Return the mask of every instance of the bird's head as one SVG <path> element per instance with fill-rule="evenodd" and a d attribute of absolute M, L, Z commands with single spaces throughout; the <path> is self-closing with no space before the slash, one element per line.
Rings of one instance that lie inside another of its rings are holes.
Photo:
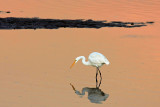
<path fill-rule="evenodd" d="M 74 65 L 74 64 L 78 62 L 79 59 L 80 61 L 81 57 L 81 55 L 79 58 L 78 56 L 70 67 L 71 69 Z"/>
<path fill-rule="evenodd" d="M 78 60 L 75 59 L 75 60 L 71 66 L 70 65 L 70 69 L 74 66 L 75 62 L 76 64 Z"/>

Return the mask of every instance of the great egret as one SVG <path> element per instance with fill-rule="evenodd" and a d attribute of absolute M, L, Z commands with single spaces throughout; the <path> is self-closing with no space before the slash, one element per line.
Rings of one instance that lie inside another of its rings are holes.
<path fill-rule="evenodd" d="M 90 54 L 88 58 L 88 60 L 86 63 L 85 58 L 84 56 L 80 56 L 76 58 L 74 62 L 71 66 L 70 68 L 72 68 L 75 63 L 76 63 L 81 59 L 82 59 L 82 63 L 85 65 L 89 65 L 97 68 L 96 73 L 96 82 L 97 80 L 98 70 L 100 74 L 101 77 L 101 73 L 99 69 L 103 64 L 109 65 L 110 63 L 106 57 L 100 53 L 96 52 L 94 52 Z M 101 78 L 102 80 L 102 77 Z"/>

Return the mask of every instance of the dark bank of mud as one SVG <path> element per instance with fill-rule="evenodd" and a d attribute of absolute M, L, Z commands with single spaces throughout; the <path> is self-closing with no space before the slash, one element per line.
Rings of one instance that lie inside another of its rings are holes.
<path fill-rule="evenodd" d="M 150 24 L 152 24 L 155 22 L 129 22 L 113 21 L 109 22 L 105 21 L 95 21 L 90 19 L 88 20 L 79 19 L 75 20 L 71 20 L 67 19 L 68 20 L 62 19 L 49 19 L 31 18 L 23 18 L 9 17 L 7 18 L 0 18 L 0 29 L 50 29 L 67 28 L 95 28 L 110 27 L 119 27 L 130 28 L 146 26 Z"/>

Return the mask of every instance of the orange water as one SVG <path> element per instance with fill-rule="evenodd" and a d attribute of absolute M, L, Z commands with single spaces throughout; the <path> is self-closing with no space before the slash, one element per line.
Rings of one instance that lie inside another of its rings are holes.
<path fill-rule="evenodd" d="M 2 1 L 0 5 L 2 11 L 11 11 L 11 14 L 0 14 L 1 17 L 8 17 L 12 16 L 17 17 L 37 17 L 44 18 L 77 19 L 88 19 L 116 21 L 155 21 L 154 25 L 149 25 L 145 27 L 137 28 L 103 28 L 99 29 L 73 28 L 63 28 L 56 30 L 0 30 L 0 47 L 1 51 L 0 56 L 0 79 L 1 77 L 0 86 L 0 107 L 57 107 L 72 106 L 79 107 L 83 106 L 122 107 L 159 107 L 160 105 L 159 98 L 160 100 L 160 74 L 159 70 L 160 58 L 159 14 L 159 6 L 160 2 L 155 0 L 149 1 L 128 1 L 124 0 L 104 1 L 106 0 L 98 1 L 87 1 L 83 0 L 75 1 L 71 0 L 67 1 L 63 0 L 59 1 L 55 0 L 28 0 L 24 1 L 18 0 L 14 1 L 10 0 Z M 87 92 L 82 98 L 75 94 L 70 85 L 71 82 L 78 91 L 85 87 L 95 88 L 96 85 L 95 80 L 95 75 L 96 71 L 95 68 L 85 66 L 79 61 L 71 70 L 69 67 L 77 56 L 83 55 L 87 58 L 90 53 L 96 51 L 103 53 L 111 63 L 108 67 L 104 65 L 101 69 L 103 80 L 100 89 L 107 94 L 109 94 L 108 99 L 100 104 L 91 103 L 88 98 Z"/>

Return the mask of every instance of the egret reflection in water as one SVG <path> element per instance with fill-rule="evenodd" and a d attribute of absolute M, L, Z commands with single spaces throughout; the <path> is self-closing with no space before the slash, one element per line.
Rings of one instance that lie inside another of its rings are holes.
<path fill-rule="evenodd" d="M 81 92 L 75 89 L 75 87 L 71 84 L 70 84 L 75 92 L 78 96 L 83 97 L 87 91 L 88 93 L 88 99 L 89 99 L 91 103 L 95 103 L 102 104 L 102 101 L 106 101 L 106 100 L 109 96 L 110 95 L 105 93 L 100 89 L 101 81 L 103 80 L 100 79 L 99 85 L 97 82 L 99 81 L 96 81 L 96 87 L 94 88 L 84 87 Z"/>

